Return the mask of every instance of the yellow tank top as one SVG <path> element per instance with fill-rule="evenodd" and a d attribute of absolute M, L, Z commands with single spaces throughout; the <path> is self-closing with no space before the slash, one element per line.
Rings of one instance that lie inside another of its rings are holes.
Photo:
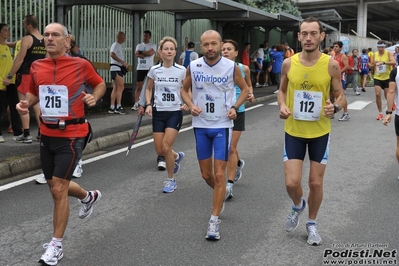
<path fill-rule="evenodd" d="M 291 59 L 291 65 L 288 74 L 288 80 L 286 104 L 291 109 L 291 115 L 285 122 L 284 131 L 290 135 L 303 138 L 316 138 L 328 134 L 331 130 L 331 125 L 330 118 L 324 116 L 323 106 L 325 106 L 330 93 L 331 77 L 328 71 L 328 64 L 331 59 L 327 54 L 322 54 L 316 64 L 310 67 L 304 66 L 300 63 L 299 54 L 295 54 Z"/>
<path fill-rule="evenodd" d="M 374 67 L 374 78 L 378 80 L 389 80 L 389 76 L 392 69 L 392 66 L 390 65 L 385 65 L 386 69 L 387 70 L 382 73 L 377 73 L 377 66 Z M 384 50 L 384 54 L 381 56 L 378 51 L 374 53 L 374 61 L 385 62 L 389 62 L 389 52 L 386 50 Z"/>
<path fill-rule="evenodd" d="M 6 87 L 3 83 L 3 79 L 7 76 L 13 65 L 13 61 L 9 47 L 6 45 L 0 44 L 0 90 L 4 90 L 7 88 Z M 15 74 L 14 76 L 9 83 L 14 84 L 15 82 Z"/>

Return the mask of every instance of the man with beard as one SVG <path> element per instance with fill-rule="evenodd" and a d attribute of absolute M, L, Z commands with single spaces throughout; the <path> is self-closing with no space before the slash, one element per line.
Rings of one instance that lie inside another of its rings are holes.
<path fill-rule="evenodd" d="M 331 126 L 330 117 L 344 106 L 346 102 L 341 83 L 340 67 L 337 62 L 327 55 L 320 52 L 320 44 L 324 39 L 325 33 L 319 20 L 309 17 L 301 22 L 298 34 L 298 39 L 301 43 L 303 51 L 283 61 L 280 90 L 278 94 L 279 114 L 281 119 L 285 119 L 284 167 L 286 190 L 293 203 L 291 211 L 285 222 L 285 228 L 287 232 L 292 232 L 298 227 L 300 214 L 304 211 L 306 204 L 301 186 L 303 162 L 305 157 L 307 146 L 310 160 L 309 186 L 310 190 L 308 198 L 309 212 L 306 228 L 308 236 L 307 242 L 311 245 L 320 245 L 322 241 L 317 229 L 316 217 L 323 198 L 323 178 L 328 158 Z M 336 100 L 334 105 L 329 99 L 330 85 Z"/>

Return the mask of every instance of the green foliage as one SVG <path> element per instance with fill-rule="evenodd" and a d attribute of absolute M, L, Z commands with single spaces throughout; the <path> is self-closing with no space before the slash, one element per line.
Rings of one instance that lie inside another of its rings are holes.
<path fill-rule="evenodd" d="M 232 0 L 236 2 L 237 2 L 253 7 L 272 13 L 277 13 L 281 11 L 291 14 L 295 16 L 300 17 L 301 13 L 293 0 Z"/>

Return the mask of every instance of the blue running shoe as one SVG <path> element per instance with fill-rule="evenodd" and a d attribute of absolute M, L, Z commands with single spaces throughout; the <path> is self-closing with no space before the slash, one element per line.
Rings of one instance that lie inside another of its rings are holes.
<path fill-rule="evenodd" d="M 221 221 L 219 220 L 216 221 L 210 220 L 208 224 L 207 235 L 206 234 L 206 239 L 213 240 L 218 240 L 220 239 L 219 226 L 219 225 Z"/>
<path fill-rule="evenodd" d="M 178 152 L 179 156 L 179 159 L 175 161 L 174 172 L 175 173 L 177 173 L 178 172 L 180 168 L 180 164 L 183 159 L 185 155 L 184 152 Z"/>
<path fill-rule="evenodd" d="M 175 179 L 172 180 L 168 179 L 164 182 L 163 194 L 164 193 L 171 193 L 177 188 L 177 184 Z"/>
<path fill-rule="evenodd" d="M 229 182 L 227 183 L 226 192 L 228 191 L 228 197 L 226 198 L 231 198 L 233 197 L 234 183 L 229 183 Z"/>
<path fill-rule="evenodd" d="M 285 222 L 285 229 L 287 232 L 291 232 L 295 230 L 298 226 L 299 222 L 299 217 L 301 213 L 302 213 L 306 206 L 306 202 L 305 199 L 302 198 L 302 208 L 300 209 L 295 208 L 294 204 L 292 207 L 292 209 L 290 214 L 287 218 Z"/>

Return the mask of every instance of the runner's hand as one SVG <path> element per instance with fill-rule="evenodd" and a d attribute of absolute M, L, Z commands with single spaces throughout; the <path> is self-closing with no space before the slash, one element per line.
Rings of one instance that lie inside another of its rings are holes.
<path fill-rule="evenodd" d="M 194 116 L 198 116 L 202 111 L 202 109 L 198 106 L 193 106 L 191 110 L 191 114 Z"/>
<path fill-rule="evenodd" d="M 390 124 L 391 120 L 391 114 L 387 114 L 384 118 L 383 121 L 383 125 L 387 126 L 389 122 Z"/>
<path fill-rule="evenodd" d="M 27 101 L 25 100 L 21 100 L 20 102 L 16 104 L 16 109 L 20 115 L 24 115 L 29 113 L 29 105 Z"/>
<path fill-rule="evenodd" d="M 137 111 L 138 116 L 146 114 L 145 113 L 145 111 L 143 106 L 139 105 L 139 107 Z"/>
<path fill-rule="evenodd" d="M 82 91 L 82 95 L 83 95 L 82 101 L 86 104 L 91 107 L 96 105 L 97 100 L 96 100 L 92 94 L 87 94 L 86 92 Z"/>
<path fill-rule="evenodd" d="M 334 106 L 331 102 L 330 99 L 327 99 L 326 104 L 323 108 L 324 108 L 324 116 L 327 117 L 332 117 L 334 114 Z"/>
<path fill-rule="evenodd" d="M 284 105 L 280 107 L 279 115 L 281 119 L 287 119 L 291 114 L 291 112 L 289 108 L 285 105 Z"/>

